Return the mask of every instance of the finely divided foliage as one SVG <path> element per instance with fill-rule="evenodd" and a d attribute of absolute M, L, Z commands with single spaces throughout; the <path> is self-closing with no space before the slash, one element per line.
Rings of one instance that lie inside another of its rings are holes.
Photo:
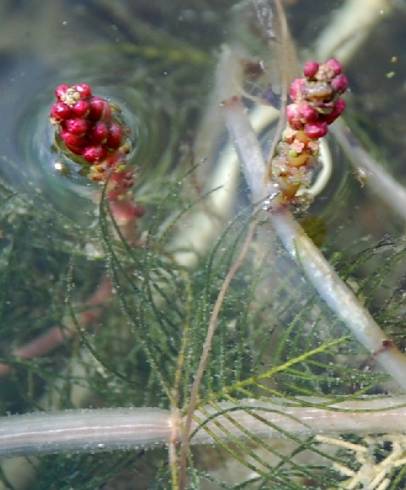
<path fill-rule="evenodd" d="M 263 489 L 344 488 L 399 489 L 405 487 L 405 443 L 403 422 L 396 423 L 396 414 L 404 415 L 404 399 L 373 396 L 399 393 L 390 376 L 376 366 L 384 349 L 403 348 L 402 274 L 398 269 L 405 255 L 404 239 L 395 233 L 379 241 L 355 242 L 339 251 L 340 242 L 325 242 L 323 251 L 335 269 L 383 329 L 388 340 L 380 352 L 367 352 L 347 328 L 345 320 L 322 299 L 299 259 L 299 244 L 295 255 L 278 240 L 268 216 L 269 208 L 300 202 L 279 160 L 276 182 L 281 194 L 274 200 L 250 203 L 243 183 L 235 192 L 232 215 L 210 208 L 222 186 L 205 186 L 211 175 L 203 160 L 194 160 L 192 152 L 179 151 L 181 137 L 189 130 L 195 107 L 192 103 L 176 121 L 171 147 L 156 164 L 155 177 L 138 163 L 134 186 L 125 186 L 125 203 L 141 202 L 146 212 L 120 218 L 120 196 L 111 196 L 111 174 L 99 185 L 94 224 L 85 228 L 53 208 L 42 195 L 23 194 L 5 183 L 0 183 L 1 250 L 0 265 L 1 405 L 2 414 L 45 412 L 36 419 L 48 437 L 47 424 L 56 410 L 79 409 L 71 412 L 59 412 L 61 425 L 84 422 L 80 408 L 92 407 L 96 427 L 106 408 L 112 408 L 109 426 L 112 438 L 95 445 L 82 437 L 69 453 L 61 440 L 56 442 L 51 454 L 31 457 L 27 488 L 48 489 L 119 489 L 130 488 L 179 489 Z M 101 132 L 117 123 L 111 120 L 82 130 L 66 120 L 85 121 L 96 96 L 89 93 L 70 102 L 66 94 L 91 87 L 83 84 L 60 86 L 51 113 L 57 128 L 59 150 L 77 130 L 85 144 L 69 148 L 82 165 L 103 165 L 104 154 L 117 149 Z M 347 87 L 340 70 L 322 83 L 336 84 L 336 94 L 319 106 L 320 114 L 297 94 L 286 112 L 290 129 L 306 143 L 317 140 L 344 106 L 339 96 Z M 249 23 L 259 15 L 267 18 L 269 43 L 280 28 L 271 29 L 269 23 L 282 21 L 281 2 L 258 1 L 240 10 L 241 19 Z M 216 231 L 198 251 L 183 239 L 186 227 L 195 222 L 197 237 L 209 218 Z M 123 441 L 131 426 L 117 434 L 119 407 L 133 407 L 139 426 L 130 442 Z M 4 417 L 0 423 L 0 454 L 7 455 L 9 420 L 33 430 L 31 415 L 24 419 Z M 17 479 L 10 460 L 5 459 L 0 474 L 1 489 L 25 488 Z M 305 65 L 305 82 L 314 87 L 320 65 L 314 62 Z M 300 155 L 275 145 L 274 161 L 285 156 L 294 167 Z M 21 348 L 35 339 L 45 339 L 42 353 L 22 354 Z M 26 456 L 42 450 L 29 444 L 22 433 L 23 444 L 16 452 Z M 91 139 L 100 137 L 98 154 L 82 152 Z M 248 54 L 235 51 L 237 63 L 247 63 Z M 241 94 L 253 83 L 236 79 Z M 168 158 L 181 163 L 168 175 Z M 216 166 L 226 160 L 225 151 L 218 152 Z M 293 206 L 297 219 L 310 217 Z M 254 82 L 257 93 L 267 73 Z M 188 265 L 182 258 L 187 251 L 193 257 Z M 319 150 L 311 147 L 312 166 Z M 267 177 L 273 186 L 272 168 Z M 183 45 L 174 43 L 181 55 Z M 251 99 L 265 101 L 255 93 Z M 236 171 L 234 160 L 228 172 Z"/>

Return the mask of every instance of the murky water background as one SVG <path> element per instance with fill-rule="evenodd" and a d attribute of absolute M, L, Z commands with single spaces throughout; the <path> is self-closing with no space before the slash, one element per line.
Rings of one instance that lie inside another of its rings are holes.
<path fill-rule="evenodd" d="M 52 149 L 52 131 L 49 125 L 48 114 L 55 86 L 60 83 L 88 82 L 97 94 L 109 96 L 122 106 L 136 144 L 132 159 L 145 182 L 167 175 L 189 158 L 189 168 L 196 163 L 190 155 L 197 129 L 213 86 L 213 75 L 221 44 L 237 39 L 244 46 L 246 32 L 254 29 L 252 25 L 243 25 L 238 12 L 243 9 L 239 3 L 222 0 L 77 1 L 63 0 L 30 1 L 0 0 L 0 174 L 15 191 L 30 197 L 40 196 L 61 213 L 85 227 L 93 223 L 97 212 L 94 200 L 94 188 L 72 168 L 68 178 L 54 168 L 58 157 Z M 351 92 L 349 96 L 347 116 L 364 145 L 400 181 L 406 183 L 405 159 L 406 149 L 404 108 L 406 104 L 405 2 L 388 0 L 392 13 L 382 12 L 382 18 L 348 64 Z M 392 234 L 397 238 L 403 235 L 404 224 L 365 188 L 361 186 L 333 139 L 331 145 L 335 168 L 332 181 L 310 210 L 310 225 L 315 217 L 322 229 L 321 243 L 332 257 L 339 250 L 345 260 L 359 250 Z M 291 0 L 285 2 L 292 31 L 305 60 L 315 40 L 345 2 L 341 0 Z M 13 390 L 8 387 L 4 394 L 10 407 L 24 406 L 23 400 L 12 401 Z M 55 271 L 50 272 L 49 288 L 54 287 Z M 403 272 L 402 265 L 392 282 L 396 284 Z M 367 277 L 371 266 L 366 265 L 364 270 Z"/>
<path fill-rule="evenodd" d="M 8 160 L 2 166 L 2 172 L 9 181 L 28 192 L 43 191 L 60 210 L 73 213 L 76 206 L 80 209 L 86 203 L 81 197 L 87 185 L 83 178 L 76 187 L 77 176 L 69 179 L 62 176 L 53 168 L 57 157 L 49 150 L 52 139 L 47 118 L 55 86 L 62 81 L 69 83 L 84 80 L 92 84 L 96 93 L 109 96 L 124 107 L 133 136 L 137 143 L 134 162 L 148 168 L 154 168 L 173 148 L 172 143 L 180 137 L 173 129 L 187 121 L 193 127 L 197 121 L 187 120 L 192 107 L 197 113 L 198 106 L 205 101 L 202 80 L 208 85 L 209 76 L 205 72 L 213 62 L 209 52 L 222 29 L 215 21 L 222 12 L 210 14 L 209 8 L 200 17 L 207 19 L 201 28 L 202 41 L 195 30 L 198 20 L 196 12 L 187 6 L 173 12 L 160 5 L 125 2 L 1 2 L 3 20 L 0 82 L 3 137 L 1 141 L 0 154 Z M 209 37 L 204 39 L 205 30 Z"/>
<path fill-rule="evenodd" d="M 78 195 L 86 194 L 84 181 L 75 187 L 75 179 L 66 179 L 53 168 L 56 158 L 50 151 L 50 135 L 46 117 L 56 83 L 85 80 L 93 84 L 98 92 L 108 94 L 124 104 L 132 118 L 131 124 L 137 140 L 135 162 L 148 168 L 155 167 L 166 151 L 177 150 L 170 144 L 178 138 L 191 139 L 200 111 L 206 106 L 212 83 L 211 75 L 220 43 L 228 40 L 228 36 L 238 37 L 237 3 L 217 2 L 215 6 L 207 2 L 185 5 L 181 2 L 169 8 L 161 2 L 64 2 L 8 2 L 3 0 L 0 5 L 3 22 L 1 31 L 0 88 L 2 96 L 0 101 L 2 138 L 0 144 L 0 155 L 6 159 L 1 170 L 8 180 L 25 189 L 41 189 L 61 210 L 74 212 L 75 203 L 86 204 Z M 401 162 L 405 151 L 402 144 L 404 87 L 401 79 L 405 71 L 402 54 L 404 9 L 402 2 L 395 2 L 396 16 L 385 16 L 368 41 L 356 54 L 349 68 L 350 72 L 352 96 L 347 113 L 357 119 L 374 143 L 378 142 L 384 158 L 399 174 L 403 173 Z M 308 0 L 290 2 L 289 18 L 294 35 L 304 50 L 309 50 L 320 31 L 325 28 L 335 11 L 343 5 L 342 1 L 315 2 Z M 172 132 L 174 120 L 183 135 Z"/>

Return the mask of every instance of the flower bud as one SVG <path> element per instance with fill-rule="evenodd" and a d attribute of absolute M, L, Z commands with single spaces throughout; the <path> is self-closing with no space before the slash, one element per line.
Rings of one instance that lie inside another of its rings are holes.
<path fill-rule="evenodd" d="M 122 135 L 123 137 L 122 128 L 116 123 L 112 123 L 110 127 L 107 139 L 107 147 L 112 148 L 110 149 L 115 149 L 119 148 L 122 142 Z"/>
<path fill-rule="evenodd" d="M 90 100 L 90 104 L 89 119 L 96 121 L 96 120 L 103 119 L 105 120 L 111 118 L 111 110 L 109 105 L 107 101 L 100 97 L 92 97 Z"/>
<path fill-rule="evenodd" d="M 107 126 L 104 122 L 100 121 L 98 121 L 93 127 L 91 130 L 90 135 L 91 142 L 97 144 L 106 142 L 109 132 Z"/>
<path fill-rule="evenodd" d="M 348 79 L 344 74 L 340 74 L 334 78 L 331 82 L 331 86 L 333 90 L 339 93 L 343 93 L 347 90 L 349 83 L 348 84 Z"/>
<path fill-rule="evenodd" d="M 328 124 L 330 124 L 342 114 L 345 109 L 346 105 L 345 99 L 339 98 L 335 103 L 331 112 L 330 113 L 325 115 L 323 119 Z"/>
<path fill-rule="evenodd" d="M 318 63 L 315 61 L 307 61 L 304 66 L 304 68 L 303 72 L 306 78 L 313 78 L 316 74 L 319 68 L 319 63 Z"/>
<path fill-rule="evenodd" d="M 316 109 L 309 104 L 305 102 L 304 102 L 300 104 L 298 110 L 303 123 L 310 123 L 314 122 L 318 120 L 319 115 Z"/>
<path fill-rule="evenodd" d="M 78 117 L 86 117 L 88 114 L 90 109 L 90 105 L 88 101 L 84 100 L 80 100 L 74 104 L 72 108 L 73 113 Z"/>
<path fill-rule="evenodd" d="M 65 130 L 61 130 L 60 136 L 62 140 L 69 150 L 78 155 L 81 155 L 84 146 L 86 142 L 84 138 L 80 136 L 71 133 L 71 132 Z"/>
<path fill-rule="evenodd" d="M 318 121 L 318 122 L 306 124 L 304 128 L 304 131 L 307 136 L 312 139 L 318 139 L 326 135 L 328 131 L 328 126 L 326 122 L 322 121 Z"/>
<path fill-rule="evenodd" d="M 55 92 L 54 91 L 56 97 L 60 100 L 66 93 L 66 92 L 70 87 L 68 84 L 64 83 L 65 84 L 60 84 L 56 87 Z"/>
<path fill-rule="evenodd" d="M 73 119 L 68 119 L 65 123 L 65 129 L 69 131 L 71 133 L 77 135 L 83 135 L 88 131 L 89 125 L 88 121 L 86 119 L 80 118 L 75 118 Z"/>
<path fill-rule="evenodd" d="M 330 70 L 332 71 L 334 75 L 339 75 L 342 71 L 342 66 L 340 62 L 336 59 L 335 58 L 331 58 L 325 62 L 325 66 Z"/>
<path fill-rule="evenodd" d="M 71 109 L 68 105 L 62 102 L 58 101 L 52 105 L 50 113 L 51 116 L 55 121 L 60 122 L 70 118 L 72 114 Z"/>
<path fill-rule="evenodd" d="M 291 83 L 289 94 L 292 101 L 295 101 L 302 98 L 303 96 L 303 88 L 305 84 L 305 80 L 303 79 L 296 79 Z"/>
<path fill-rule="evenodd" d="M 91 97 L 92 93 L 91 86 L 85 83 L 81 83 L 74 86 L 74 87 L 77 92 L 79 92 L 81 99 L 85 99 Z"/>
<path fill-rule="evenodd" d="M 91 163 L 99 162 L 99 161 L 103 160 L 106 155 L 106 150 L 100 145 L 95 145 L 93 146 L 89 146 L 84 149 L 83 154 L 82 154 L 84 159 Z"/>

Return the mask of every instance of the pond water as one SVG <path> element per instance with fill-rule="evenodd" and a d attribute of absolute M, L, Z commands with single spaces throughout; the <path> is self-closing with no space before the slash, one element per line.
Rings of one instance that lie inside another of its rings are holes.
<path fill-rule="evenodd" d="M 263 61 L 266 73 L 245 83 L 249 112 L 252 116 L 256 101 L 272 88 L 277 102 L 282 68 L 277 60 L 278 39 L 269 46 L 250 2 L 218 0 L 45 0 L 0 0 L 2 27 L 0 31 L 0 197 L 0 358 L 14 369 L 0 379 L 0 407 L 2 414 L 81 407 L 154 406 L 170 407 L 167 387 L 180 375 L 176 404 L 186 403 L 213 304 L 246 227 L 247 188 L 236 173 L 230 183 L 215 176 L 230 151 L 216 89 L 216 65 L 229 45 L 247 62 Z M 372 0 L 361 16 L 354 0 L 284 0 L 287 18 L 301 61 L 318 54 L 343 56 L 351 87 L 347 99 L 347 121 L 360 143 L 398 182 L 406 184 L 405 89 L 406 60 L 404 56 L 406 8 L 404 1 Z M 252 254 L 251 263 L 237 278 L 226 301 L 218 339 L 204 386 L 204 396 L 291 358 L 348 332 L 320 299 L 285 252 L 264 230 Z M 328 138 L 332 161 L 332 177 L 308 210 L 295 212 L 298 220 L 373 314 L 402 349 L 406 344 L 401 328 L 405 279 L 404 252 L 404 220 L 356 172 L 333 137 Z M 134 144 L 130 158 L 137 175 L 132 196 L 147 212 L 137 225 L 137 239 L 129 245 L 120 241 L 120 232 L 101 203 L 102 188 L 79 173 L 80 165 L 67 163 L 67 173 L 57 170 L 62 157 L 56 150 L 49 112 L 58 83 L 88 82 L 96 93 L 121 107 Z M 49 455 L 34 461 L 36 477 L 22 460 L 20 476 L 12 460 L 5 460 L 0 478 L 0 489 L 170 488 L 166 451 L 138 451 L 116 455 Z M 324 352 L 314 363 L 270 381 L 267 389 L 287 396 L 377 394 L 393 389 L 354 339 L 340 351 Z M 221 452 L 196 450 L 195 488 L 238 488 L 230 486 L 255 477 Z M 19 347 L 60 324 L 67 338 L 44 356 L 26 360 L 13 356 Z M 296 482 L 295 465 L 303 465 L 302 485 L 311 466 L 320 464 L 303 453 L 276 482 Z M 212 190 L 230 185 L 232 197 L 215 209 L 210 208 Z M 268 150 L 276 122 L 269 122 L 259 132 L 264 151 Z M 94 292 L 111 280 L 114 285 L 99 303 L 94 303 Z M 86 333 L 85 316 L 96 312 L 94 324 Z M 338 476 L 328 469 L 321 470 L 331 485 Z M 233 86 L 232 72 L 222 74 L 224 85 Z M 254 483 L 239 488 L 272 488 Z"/>
<path fill-rule="evenodd" d="M 135 5 L 125 2 L 39 2 L 2 2 L 2 16 L 7 20 L 2 31 L 1 90 L 4 95 L 1 101 L 3 135 L 0 152 L 7 161 L 1 168 L 11 182 L 30 192 L 43 191 L 62 212 L 74 213 L 77 206 L 80 215 L 85 202 L 81 197 L 85 192 L 86 182 L 82 179 L 76 187 L 77 176 L 72 171 L 71 180 L 59 175 L 53 166 L 58 155 L 52 155 L 50 148 L 52 139 L 47 118 L 55 86 L 60 82 L 72 83 L 84 80 L 92 85 L 96 93 L 114 98 L 131 115 L 129 124 L 137 141 L 135 163 L 155 168 L 166 151 L 171 151 L 171 127 L 183 122 L 204 100 L 205 94 L 200 92 L 202 78 L 208 79 L 204 72 L 213 62 L 209 56 L 209 48 L 215 45 L 210 31 L 214 31 L 218 39 L 221 26 L 215 26 L 208 9 L 207 39 L 202 43 L 196 44 L 196 32 L 192 32 L 192 26 L 197 25 L 194 9 L 180 8 L 168 18 L 166 8 L 159 5 Z M 192 127 L 197 123 L 188 120 Z M 185 30 L 177 37 L 179 29 Z"/>

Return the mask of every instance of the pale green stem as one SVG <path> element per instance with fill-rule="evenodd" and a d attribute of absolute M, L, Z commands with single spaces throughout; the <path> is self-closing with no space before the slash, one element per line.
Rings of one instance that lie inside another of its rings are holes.
<path fill-rule="evenodd" d="M 323 434 L 337 434 L 352 433 L 360 435 L 379 433 L 406 433 L 406 397 L 392 398 L 385 398 L 373 398 L 332 404 L 327 407 L 319 407 L 327 400 L 312 398 L 306 400 L 320 406 L 290 406 L 281 401 L 241 400 L 236 404 L 228 402 L 223 402 L 213 407 L 203 407 L 195 413 L 194 420 L 196 431 L 191 440 L 191 444 L 202 444 L 213 443 L 213 437 L 224 438 L 224 434 L 228 433 L 234 437 L 244 437 L 244 433 L 238 430 L 237 425 L 244 427 L 244 431 L 260 437 L 273 438 L 286 438 L 287 433 L 293 437 L 298 435 L 307 436 Z M 297 402 L 307 402 L 303 399 Z"/>
<path fill-rule="evenodd" d="M 312 398 L 297 400 L 298 405 L 287 405 L 281 400 L 267 401 L 241 400 L 236 404 L 225 402 L 219 403 L 215 408 L 211 406 L 203 407 L 194 413 L 192 428 L 194 433 L 190 442 L 194 445 L 211 444 L 214 436 L 226 441 L 227 435 L 244 438 L 244 433 L 239 430 L 238 426 L 259 437 L 283 438 L 287 432 L 293 436 L 309 436 L 319 434 L 332 434 L 355 433 L 360 435 L 378 433 L 406 433 L 406 397 L 368 398 L 362 400 L 341 402 L 328 405 L 328 400 Z M 17 415 L 0 418 L 0 457 L 9 457 L 21 454 L 26 456 L 46 453 L 107 451 L 158 447 L 181 439 L 179 421 L 174 421 L 170 411 L 153 408 L 142 407 L 86 410 L 73 410 L 62 412 Z M 312 406 L 301 406 L 306 403 Z"/>
<path fill-rule="evenodd" d="M 12 456 L 18 454 L 28 455 L 38 453 L 65 452 L 108 450 L 151 447 L 155 445 L 169 442 L 172 432 L 171 420 L 168 411 L 154 408 L 122 408 L 118 409 L 77 410 L 49 413 L 38 413 L 5 417 L 0 419 L 0 456 Z"/>
<path fill-rule="evenodd" d="M 313 53 L 317 59 L 324 60 L 331 56 L 339 58 L 341 62 L 345 63 L 350 60 L 366 40 L 378 23 L 382 21 L 391 13 L 394 1 L 390 0 L 347 0 L 339 9 L 333 10 L 330 21 L 317 38 L 313 48 Z"/>
<path fill-rule="evenodd" d="M 372 317 L 366 308 L 361 305 L 354 294 L 339 277 L 320 251 L 308 237 L 302 228 L 287 209 L 278 209 L 269 212 L 269 216 L 276 233 L 287 251 L 296 262 L 303 267 L 307 277 L 321 297 L 350 330 L 360 343 L 369 351 L 385 370 L 402 388 L 406 390 L 406 356 L 398 350 L 394 344 L 385 342 L 389 339 Z M 243 171 L 252 194 L 253 201 L 259 201 L 270 195 L 277 195 L 277 187 L 274 183 L 266 184 L 264 180 L 265 164 L 259 144 L 242 104 L 238 98 L 231 98 L 225 106 L 226 123 L 232 140 L 240 157 Z"/>
<path fill-rule="evenodd" d="M 341 121 L 337 121 L 332 128 L 332 132 L 345 153 L 347 157 L 357 172 L 361 172 L 360 177 L 371 190 L 384 202 L 404 220 L 406 220 L 406 188 L 398 182 L 361 146 L 348 127 Z"/>

